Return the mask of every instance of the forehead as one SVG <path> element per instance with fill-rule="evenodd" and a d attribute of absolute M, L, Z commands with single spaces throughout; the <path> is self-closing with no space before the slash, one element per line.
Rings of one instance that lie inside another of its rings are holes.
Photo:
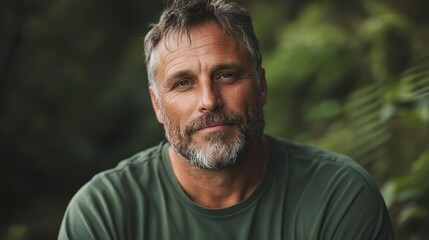
<path fill-rule="evenodd" d="M 229 60 L 239 59 L 243 61 L 242 57 L 250 58 L 248 52 L 236 38 L 226 34 L 218 24 L 214 22 L 208 22 L 192 28 L 187 32 L 174 31 L 164 37 L 157 45 L 154 52 L 158 61 L 157 73 L 170 70 L 168 69 L 176 68 L 180 66 L 185 67 L 189 67 L 190 62 L 211 59 L 212 61 Z"/>

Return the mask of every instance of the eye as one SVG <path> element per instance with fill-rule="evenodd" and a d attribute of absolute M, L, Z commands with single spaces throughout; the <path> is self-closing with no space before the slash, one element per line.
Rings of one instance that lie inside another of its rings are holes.
<path fill-rule="evenodd" d="M 180 80 L 171 88 L 173 89 L 182 90 L 186 89 L 192 84 L 191 80 L 185 79 L 181 80 Z"/>
<path fill-rule="evenodd" d="M 232 78 L 235 76 L 233 74 L 229 73 L 223 73 L 221 76 L 221 78 L 228 79 Z"/>
<path fill-rule="evenodd" d="M 238 78 L 237 75 L 238 74 L 230 73 L 222 73 L 218 76 L 217 80 L 227 82 L 233 82 Z"/>
<path fill-rule="evenodd" d="M 181 87 L 187 86 L 190 85 L 190 81 L 186 79 L 184 80 L 182 80 L 177 83 L 176 86 Z"/>

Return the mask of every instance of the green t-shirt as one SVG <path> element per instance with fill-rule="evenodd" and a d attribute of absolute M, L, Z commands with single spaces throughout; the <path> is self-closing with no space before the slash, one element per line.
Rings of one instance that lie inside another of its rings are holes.
<path fill-rule="evenodd" d="M 60 230 L 59 239 L 74 239 L 78 240 L 93 239 L 170 239 L 203 240 L 250 239 L 265 240 L 288 239 L 293 240 L 330 239 L 394 239 L 392 227 L 385 204 L 375 184 L 367 172 L 352 160 L 346 157 L 309 146 L 274 137 L 268 136 L 269 142 L 269 158 L 266 175 L 252 195 L 238 204 L 224 209 L 207 209 L 192 202 L 183 191 L 174 175 L 167 152 L 168 143 L 164 142 L 123 161 L 115 168 L 98 174 L 77 192 L 67 208 Z"/>

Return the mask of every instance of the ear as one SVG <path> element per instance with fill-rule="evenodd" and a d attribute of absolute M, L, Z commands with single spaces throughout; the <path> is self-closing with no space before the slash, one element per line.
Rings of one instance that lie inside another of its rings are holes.
<path fill-rule="evenodd" d="M 158 120 L 161 124 L 164 124 L 164 118 L 162 113 L 161 112 L 159 105 L 158 99 L 155 91 L 156 91 L 153 86 L 149 86 L 149 91 L 153 108 L 155 113 Z"/>
<path fill-rule="evenodd" d="M 260 96 L 262 104 L 263 104 L 264 106 L 267 101 L 267 95 L 268 89 L 266 80 L 265 75 L 265 69 L 263 68 L 261 68 L 261 70 L 259 78 L 261 90 L 261 94 Z"/>

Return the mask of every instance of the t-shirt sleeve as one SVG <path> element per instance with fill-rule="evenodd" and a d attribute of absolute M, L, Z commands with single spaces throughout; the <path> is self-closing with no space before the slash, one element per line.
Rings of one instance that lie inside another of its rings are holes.
<path fill-rule="evenodd" d="M 360 167 L 348 167 L 350 177 L 347 182 L 345 177 L 343 181 L 338 183 L 343 190 L 338 192 L 336 196 L 332 198 L 332 210 L 337 209 L 339 214 L 331 219 L 334 223 L 330 226 L 335 228 L 330 228 L 331 237 L 328 239 L 341 240 L 354 239 L 377 240 L 389 240 L 394 239 L 393 229 L 388 211 L 383 198 L 371 176 L 364 169 Z M 345 198 L 345 201 L 340 200 Z"/>
<path fill-rule="evenodd" d="M 289 147 L 289 176 L 288 180 L 289 208 L 287 230 L 294 239 L 351 240 L 394 240 L 394 232 L 388 211 L 383 198 L 374 180 L 365 169 L 352 159 L 346 156 L 323 150 L 306 145 L 300 145 L 294 144 Z"/>
<path fill-rule="evenodd" d="M 383 199 L 378 189 L 369 174 L 362 168 L 349 161 L 341 161 L 340 164 L 325 160 L 312 166 L 304 165 L 309 171 L 309 176 L 304 173 L 304 177 L 296 178 L 291 186 L 294 186 L 298 198 L 296 205 L 292 205 L 293 209 L 288 210 L 293 212 L 289 222 L 288 231 L 293 231 L 292 235 L 297 239 L 346 240 L 394 240 L 392 226 L 388 212 Z"/>
<path fill-rule="evenodd" d="M 75 195 L 70 202 L 66 210 L 60 229 L 58 237 L 59 240 L 70 240 L 93 239 L 115 239 L 114 233 L 112 231 L 114 224 L 112 220 L 111 212 L 109 208 L 111 208 L 110 204 L 106 202 L 106 198 L 103 195 L 103 191 L 93 186 L 95 182 L 90 182 L 81 188 Z"/>

